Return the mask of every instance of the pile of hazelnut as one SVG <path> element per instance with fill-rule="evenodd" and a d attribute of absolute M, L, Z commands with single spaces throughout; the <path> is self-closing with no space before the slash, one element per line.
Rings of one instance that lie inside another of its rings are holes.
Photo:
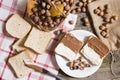
<path fill-rule="evenodd" d="M 107 3 L 104 7 L 104 9 L 102 6 L 98 6 L 97 9 L 94 10 L 94 13 L 101 17 L 103 19 L 103 23 L 99 26 L 100 31 L 101 30 L 100 34 L 105 38 L 108 38 L 109 36 L 109 31 L 110 23 L 111 25 L 114 21 L 118 20 L 118 16 L 114 15 L 111 15 L 110 9 L 110 5 L 108 4 Z"/>
<path fill-rule="evenodd" d="M 67 63 L 67 66 L 72 70 L 79 70 L 77 69 L 82 70 L 84 70 L 84 68 L 88 68 L 92 66 L 91 65 L 85 61 L 83 61 L 83 57 L 81 55 L 78 59 Z"/>
<path fill-rule="evenodd" d="M 33 9 L 32 7 L 32 11 L 33 13 L 31 16 L 30 14 L 30 18 L 33 24 L 37 25 L 38 28 L 45 31 L 50 31 L 56 28 L 66 17 L 71 9 L 71 8 L 74 4 L 74 0 L 36 0 L 37 3 Z"/>

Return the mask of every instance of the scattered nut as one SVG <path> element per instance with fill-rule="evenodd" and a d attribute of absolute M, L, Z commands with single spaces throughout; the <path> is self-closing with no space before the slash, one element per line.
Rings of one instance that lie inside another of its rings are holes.
<path fill-rule="evenodd" d="M 110 23 L 113 23 L 115 20 L 114 21 L 113 17 L 110 18 Z"/>
<path fill-rule="evenodd" d="M 85 64 L 85 67 L 90 67 L 90 64 Z"/>
<path fill-rule="evenodd" d="M 42 7 L 45 8 L 46 4 L 45 2 L 42 2 Z"/>
<path fill-rule="evenodd" d="M 113 16 L 114 21 L 115 20 L 118 20 L 118 16 Z"/>
<path fill-rule="evenodd" d="M 34 17 L 34 22 L 37 23 L 39 19 L 39 17 L 37 16 Z"/>
<path fill-rule="evenodd" d="M 75 14 L 76 12 L 76 10 L 74 9 L 70 11 L 72 12 L 70 13 Z"/>
<path fill-rule="evenodd" d="M 90 26 L 90 24 L 91 23 L 87 22 L 86 21 L 85 26 Z"/>
<path fill-rule="evenodd" d="M 49 10 L 50 9 L 50 5 L 48 5 L 45 7 Z"/>
<path fill-rule="evenodd" d="M 82 12 L 86 12 L 86 8 L 84 7 L 82 7 Z"/>
<path fill-rule="evenodd" d="M 67 4 L 65 7 L 65 11 L 66 9 L 68 11 L 70 8 L 69 4 L 68 6 Z"/>
<path fill-rule="evenodd" d="M 70 20 L 69 23 L 70 24 L 72 25 L 74 22 L 73 20 Z"/>
<path fill-rule="evenodd" d="M 83 5 L 83 3 L 82 2 L 78 2 L 77 4 L 76 2 L 76 6 L 82 7 Z"/>
<path fill-rule="evenodd" d="M 98 8 L 100 11 L 104 11 L 103 10 L 102 6 L 98 6 L 97 10 Z"/>
<path fill-rule="evenodd" d="M 85 8 L 87 6 L 87 2 L 84 2 L 83 5 Z"/>
<path fill-rule="evenodd" d="M 95 9 L 94 12 L 95 14 L 99 14 L 100 12 L 100 10 L 99 9 Z"/>
<path fill-rule="evenodd" d="M 80 13 L 81 12 L 81 8 L 79 6 L 77 9 L 76 7 L 76 12 Z"/>
<path fill-rule="evenodd" d="M 106 4 L 105 7 L 106 9 L 110 9 L 110 4 Z"/>
<path fill-rule="evenodd" d="M 41 14 L 45 14 L 46 11 L 43 9 L 41 10 Z"/>
<path fill-rule="evenodd" d="M 83 0 L 81 1 L 86 2 L 88 0 Z"/>
<path fill-rule="evenodd" d="M 46 14 L 46 16 L 51 16 L 51 14 L 47 9 Z"/>
<path fill-rule="evenodd" d="M 101 30 L 105 30 L 106 27 L 104 25 L 100 25 L 102 26 L 99 26 L 100 31 Z"/>
<path fill-rule="evenodd" d="M 91 0 L 87 0 L 87 2 L 88 4 L 92 2 Z"/>
<path fill-rule="evenodd" d="M 89 21 L 88 17 L 84 17 L 84 21 L 86 22 L 90 22 Z"/>
<path fill-rule="evenodd" d="M 107 34 L 107 32 L 106 32 L 103 30 L 102 29 L 101 34 L 104 38 Z"/>
<path fill-rule="evenodd" d="M 98 14 L 102 17 L 104 16 L 104 12 L 102 11 Z"/>
<path fill-rule="evenodd" d="M 67 5 L 66 2 L 63 2 L 63 5 L 66 6 Z"/>
<path fill-rule="evenodd" d="M 36 12 L 38 10 L 35 6 L 32 10 L 34 12 Z"/>

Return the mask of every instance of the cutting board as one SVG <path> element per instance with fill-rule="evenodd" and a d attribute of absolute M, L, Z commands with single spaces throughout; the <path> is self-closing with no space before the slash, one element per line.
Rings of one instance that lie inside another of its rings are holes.
<path fill-rule="evenodd" d="M 90 13 L 93 23 L 94 28 L 98 36 L 102 41 L 104 43 L 108 46 L 109 49 L 115 51 L 113 50 L 117 50 L 120 49 L 120 9 L 119 4 L 120 6 L 120 0 L 98 0 L 96 1 L 95 1 L 91 3 L 88 5 L 88 9 Z M 99 30 L 99 26 L 103 23 L 103 19 L 99 16 L 95 14 L 94 13 L 94 9 L 95 9 L 99 6 L 103 6 L 107 4 L 110 4 L 110 8 L 111 12 L 110 10 L 111 13 L 109 14 L 116 15 L 118 16 L 118 20 L 111 24 L 110 23 L 109 34 L 110 35 L 109 38 L 104 38 L 102 35 L 101 37 L 100 31 L 102 30 Z"/>

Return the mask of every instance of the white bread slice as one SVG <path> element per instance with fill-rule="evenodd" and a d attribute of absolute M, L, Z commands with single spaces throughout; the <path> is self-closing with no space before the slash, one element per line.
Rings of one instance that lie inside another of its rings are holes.
<path fill-rule="evenodd" d="M 87 44 L 82 48 L 81 52 L 87 60 L 88 60 L 94 65 L 100 65 L 100 64 L 102 61 L 103 60 L 99 57 L 101 56 L 97 54 L 93 49 L 88 46 L 88 44 Z"/>
<path fill-rule="evenodd" d="M 34 27 L 33 27 L 26 40 L 24 44 L 24 46 L 29 48 L 40 54 L 44 53 L 45 52 L 52 37 L 52 33 L 51 32 L 47 32 L 41 31 Z"/>
<path fill-rule="evenodd" d="M 100 65 L 101 64 L 103 59 L 109 52 L 109 50 L 107 46 L 101 41 L 96 37 L 92 36 L 90 36 L 87 41 L 87 42 L 83 48 L 82 48 L 81 52 L 86 59 L 89 60 L 92 64 L 96 65 Z"/>
<path fill-rule="evenodd" d="M 9 58 L 8 63 L 10 64 L 14 71 L 17 77 L 20 78 L 27 76 L 29 73 L 34 71 L 34 70 L 26 66 L 25 65 L 23 61 L 25 59 L 30 59 L 31 61 L 31 57 L 29 56 L 29 52 L 26 50 L 24 50 L 24 51 L 14 56 Z"/>
<path fill-rule="evenodd" d="M 70 61 L 71 61 L 75 60 L 76 56 L 76 53 L 74 52 L 69 48 L 62 43 L 59 43 L 57 47 L 55 48 L 55 52 L 61 56 L 65 58 Z"/>
<path fill-rule="evenodd" d="M 23 45 L 26 38 L 25 36 L 24 38 L 22 38 L 16 41 L 12 46 L 12 50 L 15 51 L 19 52 L 25 50 L 26 49 Z"/>
<path fill-rule="evenodd" d="M 27 35 L 27 34 L 30 30 L 31 29 L 31 25 L 21 17 L 17 14 L 14 14 L 14 16 L 13 14 L 7 22 L 6 25 L 6 31 L 12 36 L 16 38 L 22 38 Z"/>
<path fill-rule="evenodd" d="M 15 51 L 20 52 L 24 50 L 27 50 L 28 51 L 31 58 L 34 58 L 35 54 L 36 56 L 35 52 L 31 51 L 33 50 L 27 49 L 28 48 L 24 47 L 24 43 L 26 39 L 26 37 L 25 37 L 23 38 L 22 38 L 16 41 L 12 46 L 12 50 Z"/>

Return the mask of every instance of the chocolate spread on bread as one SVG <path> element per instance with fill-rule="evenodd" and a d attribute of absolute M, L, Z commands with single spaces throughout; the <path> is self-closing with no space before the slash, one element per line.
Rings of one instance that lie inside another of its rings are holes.
<path fill-rule="evenodd" d="M 70 33 L 66 33 L 64 37 L 62 38 L 61 43 L 62 43 L 76 53 L 77 53 L 81 50 L 82 46 L 82 42 L 75 37 L 71 34 Z"/>
<path fill-rule="evenodd" d="M 88 46 L 92 48 L 95 52 L 99 54 L 102 59 L 104 57 L 108 54 L 109 50 L 105 44 L 101 42 L 98 38 L 94 37 L 90 37 L 90 38 L 87 43 L 88 43 Z"/>

